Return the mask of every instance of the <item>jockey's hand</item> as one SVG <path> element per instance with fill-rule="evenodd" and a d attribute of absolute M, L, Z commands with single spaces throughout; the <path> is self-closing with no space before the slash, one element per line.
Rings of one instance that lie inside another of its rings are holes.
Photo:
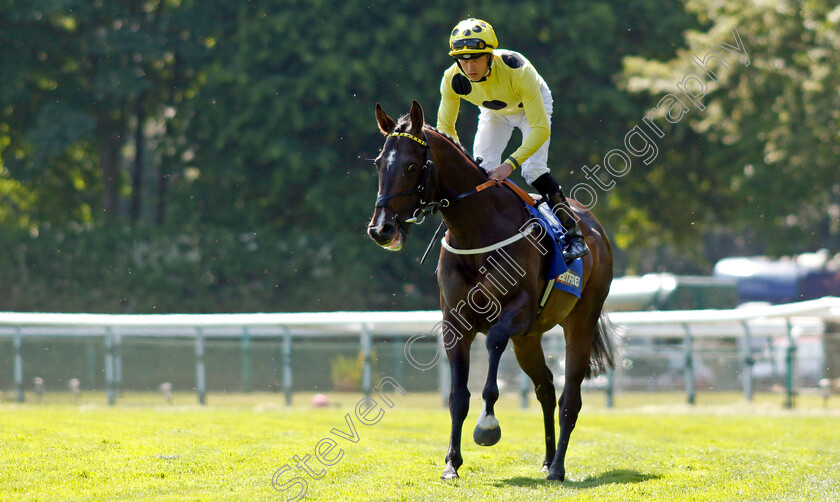
<path fill-rule="evenodd" d="M 488 178 L 494 180 L 496 185 L 500 186 L 502 181 L 510 175 L 513 171 L 513 167 L 508 163 L 503 163 L 487 172 Z"/>

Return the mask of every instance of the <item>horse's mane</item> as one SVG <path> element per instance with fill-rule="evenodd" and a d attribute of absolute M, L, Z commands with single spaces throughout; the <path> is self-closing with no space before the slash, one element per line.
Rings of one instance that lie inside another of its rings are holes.
<path fill-rule="evenodd" d="M 482 172 L 486 172 L 484 170 L 466 148 L 458 141 L 449 135 L 428 124 L 424 124 L 424 128 L 432 131 L 442 136 L 448 140 L 464 154 L 468 160 Z M 395 130 L 401 132 L 405 132 L 411 125 L 410 115 L 406 114 L 399 118 Z"/>

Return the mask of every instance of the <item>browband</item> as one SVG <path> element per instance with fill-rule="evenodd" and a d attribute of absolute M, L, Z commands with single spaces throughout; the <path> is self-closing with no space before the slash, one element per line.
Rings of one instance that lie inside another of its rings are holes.
<path fill-rule="evenodd" d="M 406 137 L 411 139 L 425 147 L 427 147 L 428 143 L 422 139 L 407 133 L 401 132 L 395 132 L 387 135 L 386 138 L 395 137 Z"/>

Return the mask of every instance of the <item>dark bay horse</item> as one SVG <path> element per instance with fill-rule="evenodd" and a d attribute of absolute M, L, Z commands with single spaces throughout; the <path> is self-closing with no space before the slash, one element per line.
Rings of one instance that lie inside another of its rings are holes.
<path fill-rule="evenodd" d="M 377 103 L 376 116 L 380 130 L 386 137 L 382 152 L 375 161 L 379 177 L 379 195 L 367 234 L 379 245 L 395 252 L 403 247 L 411 224 L 431 212 L 440 210 L 448 229 L 439 259 L 438 278 L 443 319 L 441 334 L 451 370 L 450 398 L 451 436 L 442 479 L 458 478 L 457 469 L 462 465 L 461 444 L 462 427 L 468 413 L 470 393 L 467 386 L 470 347 L 477 333 L 485 333 L 490 365 L 482 395 L 484 404 L 474 432 L 475 442 L 488 447 L 498 442 L 502 433 L 493 408 L 498 398 L 497 373 L 501 355 L 511 341 L 517 362 L 534 383 L 536 396 L 543 410 L 546 455 L 542 466 L 549 480 L 564 480 L 564 460 L 568 443 L 581 407 L 581 381 L 613 366 L 612 343 L 606 322 L 600 322 L 613 274 L 612 248 L 602 226 L 584 206 L 571 201 L 591 253 L 583 257 L 582 298 L 557 290 L 552 292 L 541 313 L 538 305 L 545 288 L 548 263 L 543 254 L 551 236 L 533 237 L 529 212 L 515 192 L 492 183 L 455 141 L 425 124 L 422 107 L 414 100 L 409 114 L 396 123 Z M 543 333 L 558 324 L 563 327 L 566 345 L 565 384 L 559 403 L 560 438 L 555 446 L 554 410 L 556 398 L 552 374 L 546 363 L 541 343 Z"/>

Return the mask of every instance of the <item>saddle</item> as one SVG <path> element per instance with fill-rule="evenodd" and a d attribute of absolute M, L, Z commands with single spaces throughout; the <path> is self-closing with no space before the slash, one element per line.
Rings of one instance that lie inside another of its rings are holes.
<path fill-rule="evenodd" d="M 550 261 L 546 278 L 547 282 L 546 287 L 540 301 L 538 315 L 545 306 L 552 291 L 556 289 L 572 294 L 580 298 L 582 286 L 582 259 L 578 258 L 568 263 L 564 260 L 562 250 L 566 247 L 565 236 L 565 231 L 559 220 L 549 205 L 543 201 L 540 195 L 527 193 L 506 178 L 503 184 L 515 192 L 524 202 L 532 217 L 538 221 L 548 233 L 554 237 L 552 246 L 547 257 Z"/>

